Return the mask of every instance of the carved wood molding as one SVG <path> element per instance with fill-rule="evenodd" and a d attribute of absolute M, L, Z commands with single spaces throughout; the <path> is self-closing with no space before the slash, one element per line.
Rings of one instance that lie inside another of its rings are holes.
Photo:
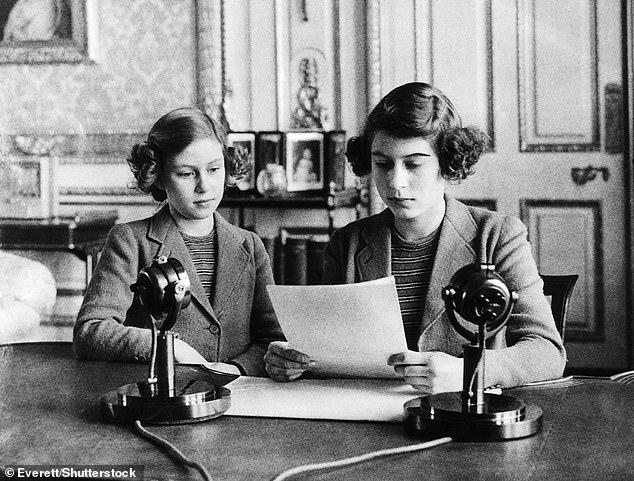
<path fill-rule="evenodd" d="M 0 143 L 3 147 L 3 153 L 8 156 L 37 156 L 44 157 L 53 156 L 58 157 L 60 165 L 69 164 L 115 164 L 124 163 L 132 145 L 144 139 L 146 134 L 138 132 L 113 132 L 109 133 L 82 133 L 60 134 L 56 133 L 40 134 L 33 134 L 29 133 L 0 136 Z"/>
<path fill-rule="evenodd" d="M 199 108 L 215 119 L 226 125 L 226 119 L 224 111 L 225 83 L 225 70 L 224 19 L 224 0 L 196 0 L 196 62 L 197 100 Z"/>

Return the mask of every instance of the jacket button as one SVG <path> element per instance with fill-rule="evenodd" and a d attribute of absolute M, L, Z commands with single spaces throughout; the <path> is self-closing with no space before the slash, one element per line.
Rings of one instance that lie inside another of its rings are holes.
<path fill-rule="evenodd" d="M 209 331 L 213 334 L 217 334 L 219 332 L 219 328 L 215 325 L 213 325 L 209 327 Z"/>

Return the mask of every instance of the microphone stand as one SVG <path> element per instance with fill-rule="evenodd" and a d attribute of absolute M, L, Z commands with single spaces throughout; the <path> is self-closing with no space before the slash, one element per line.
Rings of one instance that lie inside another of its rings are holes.
<path fill-rule="evenodd" d="M 516 293 L 509 291 L 502 278 L 496 273 L 492 264 L 472 264 L 458 271 L 448 287 L 444 288 L 442 293 L 448 316 L 454 328 L 471 343 L 463 345 L 463 391 L 439 393 L 410 400 L 404 406 L 404 422 L 406 431 L 413 435 L 429 438 L 449 436 L 458 441 L 494 441 L 527 437 L 541 432 L 543 425 L 543 413 L 540 408 L 508 395 L 487 393 L 485 383 L 486 340 L 499 332 L 506 323 L 517 298 Z M 458 321 L 454 310 L 458 311 L 465 320 L 478 326 L 477 332 L 471 332 Z"/>
<path fill-rule="evenodd" d="M 141 271 L 136 283 L 131 286 L 136 300 L 148 313 L 151 320 L 152 344 L 148 378 L 143 381 L 127 384 L 105 394 L 101 399 L 102 416 L 106 421 L 129 423 L 139 420 L 149 424 L 179 424 L 209 420 L 220 416 L 230 408 L 230 390 L 222 386 L 238 376 L 209 370 L 204 376 L 191 365 L 186 365 L 177 373 L 174 356 L 174 344 L 175 334 L 171 331 L 182 309 L 189 304 L 190 296 L 189 280 L 181 264 L 176 259 L 160 257 L 149 267 Z M 157 318 L 166 313 L 159 334 L 156 330 Z"/>

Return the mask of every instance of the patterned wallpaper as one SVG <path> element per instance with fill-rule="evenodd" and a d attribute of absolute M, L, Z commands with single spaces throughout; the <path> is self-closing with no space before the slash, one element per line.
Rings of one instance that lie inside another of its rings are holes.
<path fill-rule="evenodd" d="M 59 133 L 88 134 L 130 132 L 145 132 L 160 115 L 175 107 L 194 104 L 196 96 L 195 40 L 195 0 L 100 0 L 94 3 L 97 9 L 98 46 L 96 62 L 76 64 L 0 64 L 0 134 L 41 133 Z"/>

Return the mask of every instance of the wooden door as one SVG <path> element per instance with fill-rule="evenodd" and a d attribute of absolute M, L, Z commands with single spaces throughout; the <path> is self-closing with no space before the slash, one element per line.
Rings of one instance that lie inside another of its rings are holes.
<path fill-rule="evenodd" d="M 475 176 L 449 190 L 457 197 L 520 217 L 529 228 L 529 238 L 541 273 L 580 275 L 571 303 L 566 335 L 569 367 L 617 370 L 628 368 L 627 262 L 629 249 L 627 208 L 629 173 L 625 168 L 624 134 L 622 6 L 617 0 L 400 0 L 369 2 L 368 23 L 369 61 L 371 104 L 396 85 L 415 79 L 430 82 L 445 91 L 455 102 L 466 123 L 477 124 L 493 138 L 493 151 L 484 157 Z"/>

